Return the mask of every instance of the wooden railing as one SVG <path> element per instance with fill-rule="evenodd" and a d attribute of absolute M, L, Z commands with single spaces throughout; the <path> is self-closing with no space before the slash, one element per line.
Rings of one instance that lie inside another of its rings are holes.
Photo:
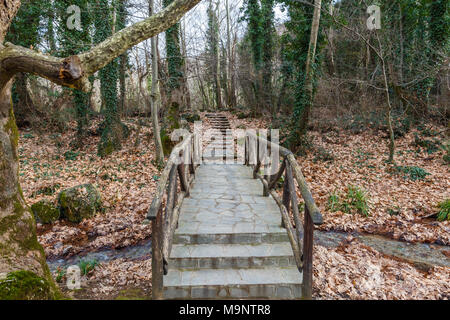
<path fill-rule="evenodd" d="M 296 160 L 291 151 L 251 132 L 247 131 L 245 137 L 245 164 L 253 167 L 253 178 L 259 178 L 264 186 L 263 195 L 267 196 L 271 195 L 276 202 L 280 209 L 282 217 L 282 226 L 286 229 L 293 251 L 295 260 L 299 271 L 303 272 L 303 297 L 310 300 L 312 296 L 312 283 L 313 237 L 314 225 L 319 225 L 323 223 L 323 219 L 319 210 L 314 201 L 306 181 Z M 294 182 L 294 177 L 297 182 L 300 192 L 305 204 L 304 209 L 304 218 L 303 229 L 300 218 L 296 188 Z M 284 173 L 284 178 L 282 200 L 274 188 Z M 277 172 L 273 174 L 265 174 L 263 177 L 259 172 L 263 165 L 267 173 L 269 168 L 266 164 L 269 158 L 276 159 L 276 161 L 272 161 L 272 166 L 269 173 Z M 291 210 L 295 226 L 295 231 L 293 226 L 289 214 Z M 303 243 L 300 241 L 303 235 Z M 282 160 L 281 165 L 278 159 Z"/>
<path fill-rule="evenodd" d="M 156 192 L 151 204 L 147 217 L 152 223 L 152 295 L 153 299 L 163 299 L 163 275 L 167 274 L 168 270 L 168 262 L 171 249 L 173 236 L 178 223 L 180 208 L 184 198 L 189 196 L 189 192 L 192 181 L 194 180 L 196 167 L 199 162 L 199 147 L 200 141 L 197 133 L 186 135 L 182 141 L 174 147 L 159 180 Z M 167 196 L 164 210 L 162 205 L 164 196 L 167 192 Z M 178 183 L 180 183 L 180 191 L 178 194 Z"/>

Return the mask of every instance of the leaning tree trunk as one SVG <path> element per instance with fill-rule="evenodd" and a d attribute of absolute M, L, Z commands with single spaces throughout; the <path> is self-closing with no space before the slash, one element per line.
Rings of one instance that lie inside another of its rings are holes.
<path fill-rule="evenodd" d="M 48 267 L 43 249 L 37 240 L 34 218 L 26 204 L 19 183 L 19 168 L 18 145 L 19 134 L 16 124 L 11 101 L 11 90 L 13 78 L 0 88 L 0 282 L 7 276 L 11 276 L 19 272 L 27 272 L 28 280 L 37 279 L 42 284 L 42 288 L 37 287 L 33 290 L 42 290 L 48 296 L 40 296 L 40 298 L 54 298 L 59 296 L 59 291 L 54 283 Z M 0 1 L 0 50 L 1 48 L 8 27 L 20 6 L 20 0 Z M 16 292 L 3 291 L 4 286 L 0 286 L 0 299 L 10 298 L 25 297 L 33 294 L 29 291 L 20 293 Z M 19 288 L 25 291 L 25 287 L 18 283 Z M 42 282 L 37 277 L 42 277 Z"/>
<path fill-rule="evenodd" d="M 174 0 L 172 4 L 157 14 L 120 31 L 88 51 L 81 54 L 65 58 L 58 58 L 8 43 L 3 44 L 6 32 L 20 5 L 20 0 L 0 1 L 0 300 L 6 298 L 58 298 L 60 294 L 53 280 L 46 262 L 44 251 L 37 240 L 35 222 L 25 202 L 19 183 L 18 131 L 11 102 L 11 88 L 14 75 L 20 72 L 32 73 L 64 86 L 89 91 L 90 87 L 89 77 L 131 47 L 164 31 L 179 20 L 183 15 L 197 4 L 201 0 Z M 20 281 L 25 281 L 32 286 L 21 285 Z"/>
<path fill-rule="evenodd" d="M 156 149 L 155 147 L 156 158 L 161 166 L 164 162 L 164 156 L 161 138 L 159 122 L 159 111 L 161 103 L 161 100 L 159 88 L 158 62 L 157 45 L 157 37 L 152 37 L 151 40 L 152 64 L 152 74 L 151 97 L 151 114 L 153 126 L 153 130 Z M 149 5 L 149 13 L 150 15 L 154 14 L 154 0 L 150 0 Z"/>

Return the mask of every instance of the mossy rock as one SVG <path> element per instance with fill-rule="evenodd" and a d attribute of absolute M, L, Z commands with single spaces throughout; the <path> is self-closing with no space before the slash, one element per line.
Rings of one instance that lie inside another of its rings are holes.
<path fill-rule="evenodd" d="M 58 209 L 54 206 L 52 202 L 46 199 L 44 199 L 34 203 L 31 207 L 31 209 L 35 217 L 36 221 L 45 224 L 50 224 L 58 220 L 60 216 L 60 213 Z"/>
<path fill-rule="evenodd" d="M 38 276 L 32 272 L 21 270 L 9 273 L 8 273 L 4 279 L 0 279 L 0 300 L 50 300 L 55 298 L 52 294 L 51 287 L 47 280 Z"/>
<path fill-rule="evenodd" d="M 91 184 L 86 184 L 82 185 L 79 185 L 62 191 L 58 197 L 58 202 L 60 209 L 61 217 L 73 222 L 78 223 L 82 221 L 83 219 L 92 217 L 98 213 L 103 211 L 102 206 L 101 196 L 98 190 Z"/>

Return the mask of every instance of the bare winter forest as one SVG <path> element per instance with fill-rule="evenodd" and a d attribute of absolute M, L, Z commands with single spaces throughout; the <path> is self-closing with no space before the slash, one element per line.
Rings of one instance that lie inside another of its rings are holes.
<path fill-rule="evenodd" d="M 446 300 L 450 299 L 450 8 L 446 0 L 184 0 L 8 0 L 0 2 L 0 300 L 32 300 L 75 299 L 92 300 L 203 299 L 246 298 L 255 299 Z"/>

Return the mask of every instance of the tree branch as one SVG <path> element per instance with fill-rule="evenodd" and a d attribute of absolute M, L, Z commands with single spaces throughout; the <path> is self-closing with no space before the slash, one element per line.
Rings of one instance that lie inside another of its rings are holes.
<path fill-rule="evenodd" d="M 121 30 L 88 51 L 75 56 L 64 58 L 58 58 L 40 53 L 26 48 L 7 43 L 4 46 L 0 44 L 0 88 L 3 88 L 10 79 L 18 72 L 24 72 L 36 74 L 60 85 L 87 91 L 90 89 L 90 84 L 87 78 L 94 73 L 105 66 L 128 49 L 139 43 L 156 35 L 164 31 L 180 20 L 182 16 L 202 0 L 175 0 L 161 12 L 131 26 Z"/>

